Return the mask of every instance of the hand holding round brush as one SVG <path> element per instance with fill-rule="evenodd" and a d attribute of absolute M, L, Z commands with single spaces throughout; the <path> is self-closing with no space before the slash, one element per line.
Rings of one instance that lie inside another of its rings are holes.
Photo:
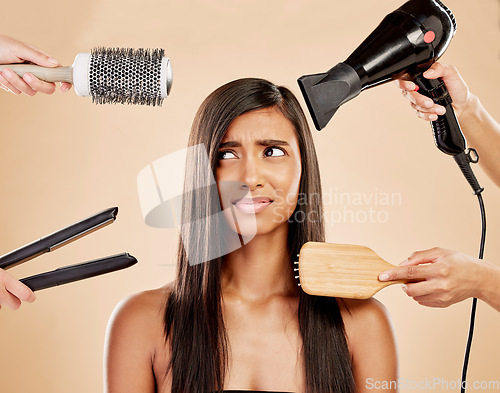
<path fill-rule="evenodd" d="M 63 82 L 72 83 L 78 96 L 92 96 L 93 102 L 100 104 L 113 103 L 150 105 L 154 106 L 162 104 L 164 98 L 168 96 L 172 82 L 172 70 L 169 59 L 165 57 L 163 49 L 97 48 L 90 53 L 79 53 L 75 58 L 73 65 L 68 67 L 42 67 L 29 64 L 16 64 L 0 65 L 0 71 L 14 81 L 14 73 L 26 80 L 34 77 L 47 82 Z"/>
<path fill-rule="evenodd" d="M 56 67 L 60 66 L 59 62 L 40 50 L 29 45 L 4 35 L 0 35 L 0 64 L 11 64 L 29 62 L 44 67 Z M 15 94 L 23 93 L 27 95 L 32 96 L 38 92 L 48 94 L 52 94 L 56 89 L 55 83 L 41 81 L 30 73 L 19 76 L 13 72 L 7 67 L 0 72 L 0 87 Z M 63 93 L 67 91 L 71 88 L 71 83 L 62 82 L 60 89 Z"/>

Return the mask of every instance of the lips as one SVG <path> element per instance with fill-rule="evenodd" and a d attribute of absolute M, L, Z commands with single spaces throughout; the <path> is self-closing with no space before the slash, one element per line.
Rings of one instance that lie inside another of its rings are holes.
<path fill-rule="evenodd" d="M 247 213 L 256 213 L 261 211 L 274 202 L 271 198 L 267 197 L 260 196 L 258 197 L 251 197 L 253 198 L 246 197 L 239 200 L 233 202 L 233 204 L 236 208 L 242 212 Z"/>

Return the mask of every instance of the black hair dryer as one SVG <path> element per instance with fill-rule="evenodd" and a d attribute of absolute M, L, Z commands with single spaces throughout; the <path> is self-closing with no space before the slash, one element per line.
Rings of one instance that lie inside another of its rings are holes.
<path fill-rule="evenodd" d="M 378 26 L 344 62 L 338 64 L 325 73 L 302 76 L 297 80 L 317 130 L 324 128 L 340 106 L 355 97 L 363 90 L 397 78 L 406 73 L 410 74 L 419 88 L 419 93 L 424 94 L 446 108 L 446 115 L 439 116 L 438 120 L 431 122 L 436 146 L 446 154 L 453 155 L 461 170 L 477 195 L 483 191 L 469 165 L 478 161 L 477 152 L 473 149 L 467 149 L 466 142 L 456 118 L 448 91 L 441 79 L 433 80 L 425 79 L 422 75 L 446 50 L 456 30 L 456 22 L 452 13 L 440 0 L 410 0 L 384 18 Z"/>

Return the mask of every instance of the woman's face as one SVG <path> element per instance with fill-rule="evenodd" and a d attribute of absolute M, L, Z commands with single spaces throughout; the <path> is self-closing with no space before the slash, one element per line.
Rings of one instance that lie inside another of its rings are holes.
<path fill-rule="evenodd" d="M 276 109 L 272 107 L 246 113 L 236 118 L 231 124 L 222 140 L 218 154 L 218 162 L 216 177 L 219 193 L 226 220 L 234 231 L 244 236 L 254 236 L 268 233 L 283 225 L 288 225 L 287 221 L 295 209 L 297 203 L 301 173 L 301 163 L 299 147 L 293 124 Z"/>

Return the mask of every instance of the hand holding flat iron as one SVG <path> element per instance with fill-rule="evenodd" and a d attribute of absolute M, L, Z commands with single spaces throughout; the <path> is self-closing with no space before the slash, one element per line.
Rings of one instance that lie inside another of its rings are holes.
<path fill-rule="evenodd" d="M 2 269 L 0 269 L 0 308 L 4 305 L 13 310 L 17 310 L 20 306 L 22 301 L 26 301 L 32 303 L 36 299 L 36 295 L 32 290 L 22 283 L 14 278 Z"/>

